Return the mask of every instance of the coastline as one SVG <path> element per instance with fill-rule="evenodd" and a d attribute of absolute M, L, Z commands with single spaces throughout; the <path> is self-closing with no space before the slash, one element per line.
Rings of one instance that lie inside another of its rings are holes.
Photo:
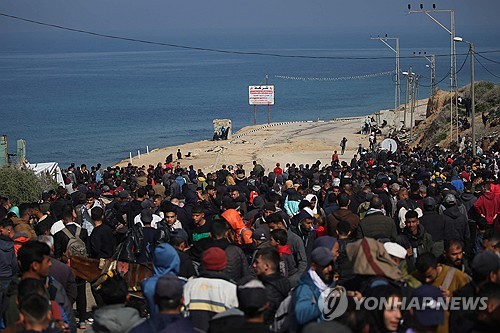
<path fill-rule="evenodd" d="M 164 163 L 166 156 L 173 153 L 175 163 L 179 161 L 182 167 L 193 165 L 195 169 L 201 169 L 205 172 L 213 172 L 220 168 L 222 164 L 233 165 L 237 163 L 242 164 L 245 170 L 252 170 L 252 160 L 259 162 L 269 172 L 278 162 L 284 167 L 286 163 L 305 164 L 311 164 L 319 160 L 323 164 L 330 164 L 333 151 L 337 150 L 340 160 L 349 162 L 355 153 L 360 143 L 366 148 L 368 147 L 368 134 L 359 134 L 362 124 L 367 117 L 373 117 L 381 122 L 386 120 L 388 125 L 382 129 L 383 135 L 378 139 L 379 143 L 392 126 L 396 116 L 396 124 L 403 118 L 403 111 L 382 110 L 368 116 L 341 118 L 330 120 L 325 120 L 294 122 L 285 122 L 248 126 L 241 129 L 232 135 L 231 139 L 223 141 L 204 140 L 180 145 L 159 148 L 132 158 L 132 164 L 139 166 L 156 165 L 160 162 Z M 424 119 L 427 104 L 420 101 L 414 116 L 415 120 Z M 339 144 L 344 136 L 348 140 L 345 154 L 340 156 L 340 148 Z M 123 159 L 114 166 L 126 166 L 131 159 Z M 183 156 L 182 160 L 176 160 L 177 149 L 181 150 Z M 190 151 L 192 156 L 185 157 Z"/>

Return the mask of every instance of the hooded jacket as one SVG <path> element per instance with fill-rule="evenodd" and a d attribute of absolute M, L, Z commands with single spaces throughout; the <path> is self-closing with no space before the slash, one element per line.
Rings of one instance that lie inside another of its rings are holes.
<path fill-rule="evenodd" d="M 466 192 L 465 192 L 460 195 L 460 199 L 463 204 L 465 207 L 468 213 L 469 218 L 471 218 L 471 209 L 474 205 L 474 204 L 477 200 L 476 196 L 474 196 L 474 194 Z"/>
<path fill-rule="evenodd" d="M 445 237 L 445 222 L 438 213 L 434 210 L 429 211 L 425 210 L 423 215 L 420 219 L 420 226 L 423 226 L 425 229 L 432 237 L 433 242 L 443 241 Z"/>
<path fill-rule="evenodd" d="M 98 309 L 94 313 L 94 322 L 91 327 L 87 329 L 87 332 L 94 333 L 124 333 L 129 331 L 133 327 L 143 321 L 138 312 L 137 309 L 120 304 L 116 304 L 112 305 L 108 305 Z"/>
<path fill-rule="evenodd" d="M 3 279 L 8 279 L 15 275 L 18 271 L 18 265 L 16 255 L 14 251 L 14 242 L 9 238 L 3 235 L 0 235 L 0 279 L 5 280 Z"/>
<path fill-rule="evenodd" d="M 239 245 L 245 244 L 253 244 L 252 237 L 252 230 L 249 228 L 247 228 L 237 210 L 233 209 L 228 209 L 220 215 L 229 223 L 229 224 L 233 230 L 236 234 L 236 240 Z"/>
<path fill-rule="evenodd" d="M 444 211 L 442 216 L 445 224 L 445 240 L 460 239 L 464 244 L 468 244 L 470 237 L 470 231 L 467 218 L 462 212 L 457 205 L 453 205 L 455 206 L 450 207 Z"/>
<path fill-rule="evenodd" d="M 145 297 L 151 314 L 157 313 L 158 309 L 154 302 L 154 296 L 156 283 L 161 276 L 169 274 L 178 275 L 180 268 L 180 259 L 175 249 L 169 243 L 162 243 L 155 248 L 153 260 L 153 275 L 151 278 L 144 280 L 141 284 L 141 288 Z"/>
<path fill-rule="evenodd" d="M 474 204 L 474 208 L 479 215 L 484 215 L 488 224 L 490 225 L 498 223 L 499 219 L 498 215 L 500 215 L 500 200 L 499 196 L 492 192 L 484 192 L 477 200 Z M 497 217 L 494 219 L 495 215 Z"/>
<path fill-rule="evenodd" d="M 14 224 L 14 229 L 15 233 L 23 234 L 32 240 L 35 240 L 37 236 L 34 230 L 29 223 L 25 219 L 14 217 L 10 218 Z"/>
<path fill-rule="evenodd" d="M 327 227 L 328 235 L 331 236 L 336 237 L 336 232 L 338 224 L 342 221 L 345 221 L 349 223 L 352 234 L 351 237 L 355 237 L 355 233 L 360 223 L 360 219 L 358 215 L 353 213 L 350 209 L 340 209 L 330 214 L 327 218 Z"/>

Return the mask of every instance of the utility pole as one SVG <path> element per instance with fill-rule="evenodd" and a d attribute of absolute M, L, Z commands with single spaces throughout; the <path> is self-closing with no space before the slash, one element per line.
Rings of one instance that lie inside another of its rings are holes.
<path fill-rule="evenodd" d="M 469 48 L 471 60 L 471 105 L 472 119 L 471 123 L 472 129 L 472 156 L 476 156 L 476 145 L 475 124 L 475 97 L 474 76 L 474 68 L 475 64 L 474 57 L 474 45 L 473 43 L 469 43 Z"/>
<path fill-rule="evenodd" d="M 369 38 L 372 40 L 379 40 L 395 53 L 396 59 L 396 77 L 395 96 L 395 100 L 394 113 L 396 113 L 401 103 L 400 100 L 400 69 L 399 46 L 399 37 L 389 37 L 386 33 L 385 37 Z M 395 47 L 392 47 L 388 42 L 388 40 L 395 40 Z M 396 129 L 396 117 L 399 122 L 399 116 L 397 117 L 395 115 L 393 124 Z"/>
<path fill-rule="evenodd" d="M 440 10 L 436 9 L 435 3 L 432 10 L 423 10 L 423 4 L 420 4 L 420 10 L 411 10 L 411 6 L 412 5 L 408 4 L 408 14 L 417 13 L 423 13 L 427 16 L 442 28 L 449 33 L 450 37 L 450 88 L 451 92 L 450 107 L 450 145 L 453 140 L 453 119 L 456 115 L 457 129 L 457 139 L 458 137 L 458 111 L 457 100 L 458 96 L 457 93 L 458 85 L 456 77 L 456 54 L 455 31 L 455 27 L 454 10 L 452 9 Z M 450 28 L 448 28 L 431 15 L 431 13 L 440 13 L 443 12 L 450 12 Z"/>
<path fill-rule="evenodd" d="M 474 55 L 474 44 L 466 40 L 461 37 L 455 37 L 454 40 L 456 42 L 464 42 L 469 44 L 469 48 L 471 72 L 471 85 L 470 89 L 471 99 L 471 109 L 472 117 L 471 121 L 472 133 L 472 155 L 474 156 L 476 155 L 475 124 L 475 98 L 474 75 L 475 64 Z"/>
<path fill-rule="evenodd" d="M 270 124 L 270 103 L 268 103 L 268 124 Z M 268 74 L 266 74 L 265 78 L 266 82 L 266 87 L 268 84 Z"/>
<path fill-rule="evenodd" d="M 419 50 L 418 54 L 414 51 L 414 55 L 425 58 L 430 64 L 425 66 L 430 68 L 431 76 L 430 83 L 430 95 L 433 96 L 436 90 L 436 68 L 435 55 L 433 54 L 429 54 L 429 55 L 425 52 L 420 52 Z"/>

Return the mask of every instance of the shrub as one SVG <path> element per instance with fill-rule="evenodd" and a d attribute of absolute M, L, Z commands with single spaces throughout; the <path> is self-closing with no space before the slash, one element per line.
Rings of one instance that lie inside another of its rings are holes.
<path fill-rule="evenodd" d="M 39 200 L 43 191 L 57 188 L 57 183 L 48 175 L 43 175 L 39 176 L 35 175 L 33 171 L 27 169 L 23 169 L 13 166 L 4 166 L 0 168 L 0 194 L 3 196 L 8 197 L 13 205 L 19 205 L 20 203 L 35 202 Z"/>

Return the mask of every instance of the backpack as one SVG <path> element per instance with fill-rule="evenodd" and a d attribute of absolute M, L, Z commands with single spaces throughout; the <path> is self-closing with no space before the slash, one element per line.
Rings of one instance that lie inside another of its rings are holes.
<path fill-rule="evenodd" d="M 293 311 L 293 306 L 295 302 L 293 295 L 294 293 L 294 289 L 291 289 L 288 294 L 288 296 L 281 301 L 275 314 L 273 323 L 272 323 L 270 328 L 271 332 L 280 333 L 288 332 L 291 333 L 296 332 L 296 323 L 294 319 Z"/>
<path fill-rule="evenodd" d="M 66 257 L 71 258 L 72 256 L 87 257 L 88 257 L 87 250 L 86 246 L 82 239 L 79 237 L 81 232 L 81 227 L 77 227 L 75 235 L 71 234 L 71 233 L 68 228 L 64 228 L 63 231 L 64 233 L 69 239 L 67 246 L 66 253 L 65 252 Z"/>

